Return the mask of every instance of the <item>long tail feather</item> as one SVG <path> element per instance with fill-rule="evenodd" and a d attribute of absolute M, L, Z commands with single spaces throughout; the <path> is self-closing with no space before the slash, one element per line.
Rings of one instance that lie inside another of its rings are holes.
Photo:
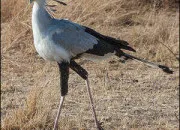
<path fill-rule="evenodd" d="M 149 66 L 157 68 L 159 68 L 165 72 L 170 74 L 174 73 L 173 72 L 169 67 L 162 65 L 156 63 L 150 62 L 146 60 L 133 56 L 129 54 L 123 53 L 123 57 L 124 56 L 128 58 L 136 60 L 144 63 Z"/>

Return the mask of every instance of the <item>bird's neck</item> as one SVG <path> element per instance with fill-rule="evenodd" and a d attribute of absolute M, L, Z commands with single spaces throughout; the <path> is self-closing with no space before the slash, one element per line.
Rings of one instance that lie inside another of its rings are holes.
<path fill-rule="evenodd" d="M 45 1 L 39 0 L 38 2 L 38 0 L 34 2 L 32 16 L 32 24 L 33 30 L 36 29 L 34 30 L 38 30 L 42 32 L 45 30 L 43 29 L 47 29 L 47 28 L 50 23 L 52 19 L 51 15 L 47 12 L 45 5 Z"/>

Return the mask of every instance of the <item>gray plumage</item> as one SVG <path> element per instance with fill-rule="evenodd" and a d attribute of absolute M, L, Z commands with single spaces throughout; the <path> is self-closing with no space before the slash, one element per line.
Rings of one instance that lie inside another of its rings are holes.
<path fill-rule="evenodd" d="M 32 18 L 32 22 L 34 41 L 35 47 L 40 56 L 44 58 L 44 59 L 56 61 L 60 63 L 63 61 L 70 61 L 71 58 L 76 56 L 76 55 L 84 52 L 88 50 L 93 48 L 94 45 L 98 43 L 97 38 L 89 34 L 84 31 L 85 29 L 84 27 L 75 23 L 73 23 L 67 20 L 60 19 L 56 19 L 52 17 L 51 16 L 46 10 L 45 6 L 44 5 L 44 0 L 34 2 Z"/>
<path fill-rule="evenodd" d="M 126 49 L 132 51 L 136 51 L 129 47 L 128 44 L 120 40 L 118 40 L 100 34 L 93 30 L 89 28 L 67 20 L 53 18 L 47 11 L 45 4 L 46 4 L 45 0 L 37 0 L 34 4 L 33 8 L 32 17 L 32 24 L 34 41 L 35 47 L 40 56 L 47 60 L 56 61 L 60 64 L 63 60 L 68 62 L 73 58 L 81 56 L 82 57 L 91 60 L 98 59 L 102 59 L 110 56 L 113 55 L 118 52 L 117 49 Z"/>

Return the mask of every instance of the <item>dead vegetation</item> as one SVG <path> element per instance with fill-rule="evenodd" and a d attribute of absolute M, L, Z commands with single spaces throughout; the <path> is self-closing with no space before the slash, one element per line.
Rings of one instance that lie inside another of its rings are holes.
<path fill-rule="evenodd" d="M 67 18 L 75 22 L 91 27 L 104 34 L 128 41 L 137 51 L 136 56 L 142 57 L 172 67 L 176 72 L 172 75 L 167 75 L 154 69 L 139 64 L 135 62 L 129 62 L 125 64 L 119 63 L 117 58 L 113 57 L 107 61 L 104 61 L 98 64 L 90 62 L 86 62 L 82 65 L 89 71 L 91 84 L 99 120 L 102 121 L 105 129 L 113 130 L 124 129 L 178 129 L 178 121 L 179 117 L 178 104 L 178 67 L 179 63 L 177 59 L 179 55 L 179 21 L 178 0 L 115 0 L 111 1 L 105 0 L 74 0 L 68 2 L 66 7 L 58 5 L 56 14 L 54 16 L 60 18 Z M 2 6 L 1 15 L 2 15 L 1 22 L 2 28 L 1 32 L 2 46 L 2 71 L 1 96 L 2 100 L 1 107 L 2 129 L 7 130 L 18 130 L 23 129 L 30 130 L 34 129 L 39 130 L 52 128 L 54 116 L 56 111 L 59 97 L 59 82 L 58 69 L 55 63 L 46 62 L 38 56 L 34 48 L 31 27 L 31 6 L 24 0 L 16 0 L 6 1 L 0 1 Z M 60 123 L 59 128 L 63 130 L 80 129 L 78 130 L 91 129 L 93 125 L 88 99 L 83 81 L 71 70 L 69 85 L 70 89 L 63 110 L 63 114 Z"/>

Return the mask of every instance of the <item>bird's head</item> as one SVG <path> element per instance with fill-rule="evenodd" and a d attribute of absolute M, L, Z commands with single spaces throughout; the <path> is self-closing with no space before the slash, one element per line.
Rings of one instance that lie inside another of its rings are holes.
<path fill-rule="evenodd" d="M 58 3 L 63 5 L 67 5 L 67 4 L 61 1 L 57 0 L 52 0 Z M 30 0 L 30 4 L 31 3 L 35 1 L 39 1 L 44 2 L 47 0 Z"/>
<path fill-rule="evenodd" d="M 30 2 L 29 0 L 30 4 L 35 0 L 30 0 Z"/>
<path fill-rule="evenodd" d="M 30 4 L 34 2 L 38 2 L 39 4 L 39 2 L 44 3 L 47 1 L 45 0 L 29 0 Z"/>

